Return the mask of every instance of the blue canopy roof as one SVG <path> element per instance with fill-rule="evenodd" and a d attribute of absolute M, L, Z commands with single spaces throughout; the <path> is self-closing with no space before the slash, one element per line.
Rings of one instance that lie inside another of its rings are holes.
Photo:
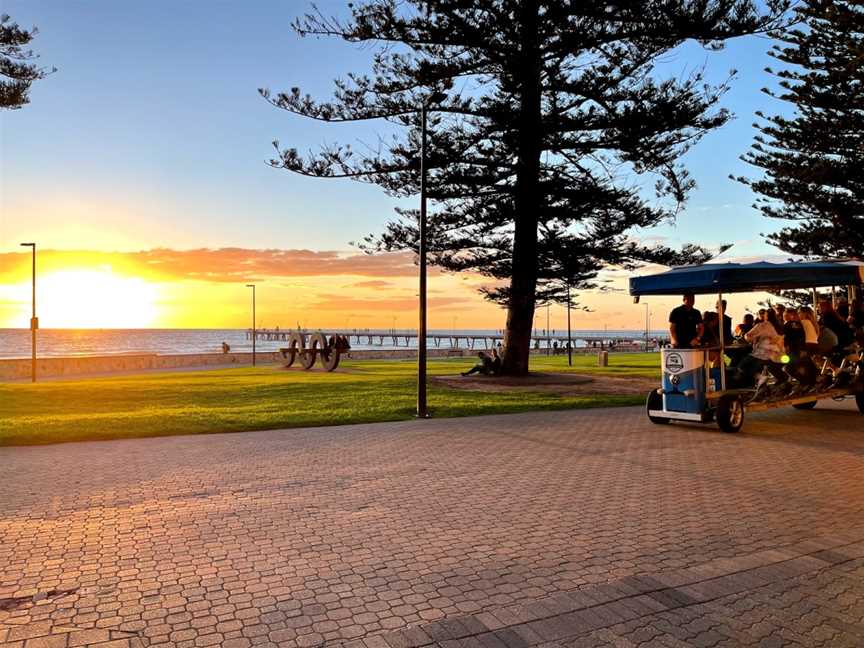
<path fill-rule="evenodd" d="M 776 263 L 762 262 L 745 264 L 729 263 L 712 263 L 700 265 L 677 267 L 662 273 L 631 278 L 629 282 L 630 294 L 635 296 L 648 295 L 679 295 L 685 292 L 697 294 L 746 292 L 814 288 L 832 286 L 858 285 L 864 283 L 864 261 L 822 261 L 818 262 L 798 262 Z"/>

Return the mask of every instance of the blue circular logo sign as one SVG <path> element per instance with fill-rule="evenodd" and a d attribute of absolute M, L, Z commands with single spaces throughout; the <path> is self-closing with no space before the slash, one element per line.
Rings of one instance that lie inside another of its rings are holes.
<path fill-rule="evenodd" d="M 671 353 L 666 356 L 665 365 L 666 370 L 674 374 L 683 370 L 684 366 L 682 355 L 678 353 Z"/>

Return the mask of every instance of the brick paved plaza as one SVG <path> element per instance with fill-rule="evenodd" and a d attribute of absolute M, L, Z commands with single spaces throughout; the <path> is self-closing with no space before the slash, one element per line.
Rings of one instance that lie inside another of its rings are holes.
<path fill-rule="evenodd" d="M 639 408 L 579 411 L 21 448 L 0 448 L 0 646 L 302 646 L 347 644 L 351 648 L 402 648 L 436 643 L 446 647 L 524 648 L 528 646 L 864 646 L 864 418 L 848 403 L 806 413 L 786 409 L 749 418 L 744 434 L 724 435 L 712 426 L 650 426 Z"/>

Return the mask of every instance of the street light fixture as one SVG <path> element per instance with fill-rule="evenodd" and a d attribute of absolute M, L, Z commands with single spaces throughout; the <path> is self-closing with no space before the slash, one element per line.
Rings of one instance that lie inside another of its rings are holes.
<path fill-rule="evenodd" d="M 246 287 L 252 289 L 252 363 L 253 367 L 256 366 L 256 292 L 256 288 L 255 284 L 247 284 Z"/>
<path fill-rule="evenodd" d="M 30 324 L 31 334 L 31 381 L 36 383 L 36 363 L 37 345 L 36 332 L 38 328 L 38 319 L 36 315 L 36 242 L 20 243 L 21 247 L 28 247 L 32 248 L 32 308 Z"/>
<path fill-rule="evenodd" d="M 419 234 L 419 314 L 418 337 L 418 367 L 417 408 L 416 417 L 421 418 L 428 418 L 427 399 L 427 351 L 426 347 L 427 331 L 427 207 L 427 113 L 430 107 L 444 100 L 446 95 L 440 92 L 433 92 L 422 100 L 420 108 L 421 116 L 420 182 L 420 211 Z"/>

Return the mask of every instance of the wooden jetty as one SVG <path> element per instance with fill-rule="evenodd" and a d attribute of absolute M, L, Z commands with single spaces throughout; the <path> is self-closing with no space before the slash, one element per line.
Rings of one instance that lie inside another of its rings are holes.
<path fill-rule="evenodd" d="M 365 344 L 369 346 L 386 346 L 410 348 L 418 336 L 416 330 L 399 330 L 395 329 L 381 330 L 353 329 L 345 330 L 320 331 L 327 340 L 334 335 L 346 336 L 351 344 Z M 443 343 L 446 348 L 489 349 L 494 348 L 503 343 L 503 335 L 475 334 L 454 331 L 427 333 L 427 344 L 440 349 Z M 609 336 L 592 336 L 576 333 L 569 336 L 575 348 L 593 348 L 602 349 L 617 348 L 623 350 L 645 350 L 646 344 L 644 336 L 628 338 Z M 566 334 L 547 334 L 543 335 L 532 335 L 532 348 L 554 349 L 556 341 L 559 349 L 566 348 L 567 338 Z M 288 341 L 291 335 L 298 331 L 290 329 L 255 329 L 254 334 L 257 341 Z M 246 339 L 251 340 L 253 333 L 252 329 L 246 329 Z M 650 340 L 648 348 L 656 348 L 655 340 Z M 309 334 L 314 331 L 303 329 L 298 332 Z M 584 344 L 577 347 L 577 341 Z"/>

